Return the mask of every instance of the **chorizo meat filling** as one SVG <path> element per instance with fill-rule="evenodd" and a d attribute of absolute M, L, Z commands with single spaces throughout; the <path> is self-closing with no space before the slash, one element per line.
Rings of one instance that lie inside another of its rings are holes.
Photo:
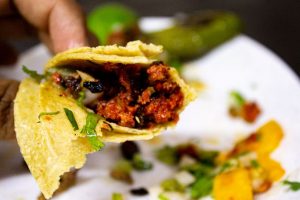
<path fill-rule="evenodd" d="M 81 72 L 75 70 L 68 74 L 57 71 L 51 75 L 53 81 L 64 88 L 67 94 L 71 94 L 74 98 L 78 99 L 82 91 L 88 91 L 94 95 L 94 99 L 85 104 L 86 107 L 91 109 L 96 113 L 102 116 L 108 121 L 113 122 L 119 125 L 132 128 L 150 128 L 155 125 L 170 122 L 177 122 L 179 118 L 177 110 L 183 106 L 184 96 L 178 84 L 171 79 L 169 71 L 170 68 L 161 62 L 154 62 L 147 68 L 137 65 L 130 65 L 106 63 L 101 67 L 96 70 L 84 71 L 92 79 L 86 80 L 81 76 Z"/>

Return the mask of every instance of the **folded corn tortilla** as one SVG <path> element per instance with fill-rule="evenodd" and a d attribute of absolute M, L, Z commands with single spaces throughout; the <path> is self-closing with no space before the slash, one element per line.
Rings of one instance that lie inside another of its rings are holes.
<path fill-rule="evenodd" d="M 86 155 L 95 151 L 89 142 L 86 134 L 82 133 L 81 129 L 85 125 L 87 116 L 90 111 L 79 106 L 74 98 L 63 95 L 61 89 L 51 81 L 47 80 L 41 83 L 38 83 L 30 77 L 21 82 L 20 87 L 15 100 L 14 111 L 16 136 L 24 158 L 41 191 L 48 200 L 59 186 L 59 181 L 61 176 L 72 168 L 81 168 L 84 164 L 86 160 Z M 162 51 L 162 47 L 151 44 L 147 45 L 139 41 L 129 42 L 126 47 L 114 46 L 100 46 L 95 48 L 85 47 L 73 49 L 56 55 L 45 66 L 46 71 L 52 68 L 62 68 L 71 66 L 77 69 L 92 67 L 101 67 L 101 64 L 106 63 L 138 64 L 146 67 L 156 60 L 159 55 Z M 175 125 L 173 122 L 169 123 L 159 124 L 151 128 L 138 129 L 126 127 L 107 121 L 103 118 L 100 118 L 95 129 L 97 136 L 101 141 L 108 142 L 122 142 L 128 140 L 144 140 L 152 138 L 168 127 Z M 175 69 L 171 68 L 169 73 L 173 81 L 179 85 L 184 96 L 183 106 L 177 111 L 180 112 L 196 97 L 194 90 L 184 83 Z M 65 113 L 63 108 L 67 108 L 72 111 L 79 128 L 75 131 Z M 47 113 L 56 112 L 52 115 L 39 116 L 40 113 Z"/>

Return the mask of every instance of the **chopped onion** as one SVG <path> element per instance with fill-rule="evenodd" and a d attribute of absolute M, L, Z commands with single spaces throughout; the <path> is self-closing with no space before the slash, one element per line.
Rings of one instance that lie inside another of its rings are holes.
<path fill-rule="evenodd" d="M 180 158 L 179 167 L 181 168 L 191 165 L 196 164 L 197 162 L 195 159 L 187 155 L 183 155 L 185 156 L 182 156 L 181 160 Z"/>
<path fill-rule="evenodd" d="M 240 162 L 242 166 L 247 167 L 251 167 L 251 161 L 256 160 L 257 160 L 257 156 L 255 152 L 249 152 L 249 153 L 242 155 L 238 157 L 238 161 Z"/>
<path fill-rule="evenodd" d="M 176 174 L 175 173 L 175 178 L 181 185 L 186 186 L 190 185 L 191 184 L 196 180 L 195 177 L 188 172 L 186 171 L 182 171 L 180 172 Z"/>
<path fill-rule="evenodd" d="M 102 94 L 103 93 L 93 93 L 88 90 L 85 90 L 85 98 L 83 102 L 84 105 L 88 104 L 99 98 Z"/>

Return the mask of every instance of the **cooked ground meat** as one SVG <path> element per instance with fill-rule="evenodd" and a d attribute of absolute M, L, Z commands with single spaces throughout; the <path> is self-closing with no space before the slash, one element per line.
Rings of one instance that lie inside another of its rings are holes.
<path fill-rule="evenodd" d="M 151 95 L 156 91 L 152 88 L 154 87 L 148 87 L 148 88 L 144 90 L 141 94 L 138 99 L 138 103 L 142 105 L 144 105 L 150 102 L 151 98 Z"/>
<path fill-rule="evenodd" d="M 178 118 L 177 110 L 182 106 L 184 97 L 179 85 L 171 80 L 169 72 L 169 67 L 165 66 L 162 62 L 155 62 L 148 68 L 135 65 L 127 65 L 107 63 L 103 65 L 97 73 L 93 72 L 93 77 L 98 80 L 99 85 L 101 82 L 101 90 L 104 93 L 93 103 L 93 107 L 88 105 L 86 106 L 92 109 L 98 114 L 102 116 L 107 120 L 123 126 L 134 128 L 150 128 L 157 124 L 160 124 L 168 122 L 176 122 Z M 55 82 L 72 91 L 77 91 L 78 78 L 62 77 L 54 73 L 52 77 Z M 82 83 L 88 90 L 89 88 L 87 82 Z"/>
<path fill-rule="evenodd" d="M 161 63 L 154 63 L 148 70 L 147 68 L 148 79 L 150 84 L 153 83 L 151 84 L 155 83 L 154 84 L 158 81 L 164 81 L 168 80 L 169 77 L 168 68 L 166 67 Z"/>
<path fill-rule="evenodd" d="M 233 106 L 229 107 L 229 114 L 233 117 L 239 117 L 243 119 L 247 122 L 250 123 L 254 123 L 260 115 L 262 111 L 261 110 L 259 106 L 256 102 L 245 102 L 241 107 L 237 107 Z"/>
<path fill-rule="evenodd" d="M 182 105 L 183 96 L 180 91 L 178 92 L 173 94 L 168 98 L 167 98 L 163 95 L 150 101 L 150 103 L 145 106 L 145 112 L 146 116 L 150 116 L 155 123 L 163 123 L 171 121 L 177 121 L 178 117 L 177 112 L 173 112 Z"/>
<path fill-rule="evenodd" d="M 57 72 L 56 72 L 52 74 L 52 78 L 54 81 L 56 83 L 66 88 L 67 92 L 71 93 L 76 99 L 78 95 L 78 94 L 81 89 L 80 85 L 81 81 L 81 79 L 79 75 L 75 74 L 67 76 L 63 76 Z"/>
<path fill-rule="evenodd" d="M 243 111 L 242 116 L 247 122 L 251 123 L 255 122 L 258 117 L 261 113 L 261 111 L 258 105 L 254 102 L 250 102 L 246 103 L 243 107 Z"/>

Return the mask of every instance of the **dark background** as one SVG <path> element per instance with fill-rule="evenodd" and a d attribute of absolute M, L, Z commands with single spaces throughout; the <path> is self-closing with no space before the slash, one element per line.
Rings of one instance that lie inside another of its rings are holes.
<path fill-rule="evenodd" d="M 230 10 L 238 14 L 244 22 L 245 26 L 244 32 L 269 48 L 282 58 L 300 75 L 300 1 L 296 0 L 124 0 L 122 1 L 114 1 L 115 2 L 121 2 L 135 10 L 140 16 L 171 16 L 179 12 L 192 12 L 197 10 L 210 9 Z M 89 11 L 97 5 L 112 1 L 104 0 L 78 0 L 84 7 L 85 11 Z"/>
<path fill-rule="evenodd" d="M 78 0 L 86 12 L 91 11 L 94 7 L 109 2 L 119 2 L 124 4 L 136 11 L 141 16 L 172 16 L 177 13 L 182 12 L 186 12 L 188 13 L 200 10 L 210 9 L 227 10 L 237 13 L 242 19 L 244 23 L 244 33 L 255 39 L 266 46 L 278 55 L 293 68 L 300 77 L 300 1 L 298 0 L 126 0 L 120 1 L 98 0 Z M 21 51 L 38 42 L 26 41 L 20 42 L 19 41 L 17 46 L 21 47 Z"/>

